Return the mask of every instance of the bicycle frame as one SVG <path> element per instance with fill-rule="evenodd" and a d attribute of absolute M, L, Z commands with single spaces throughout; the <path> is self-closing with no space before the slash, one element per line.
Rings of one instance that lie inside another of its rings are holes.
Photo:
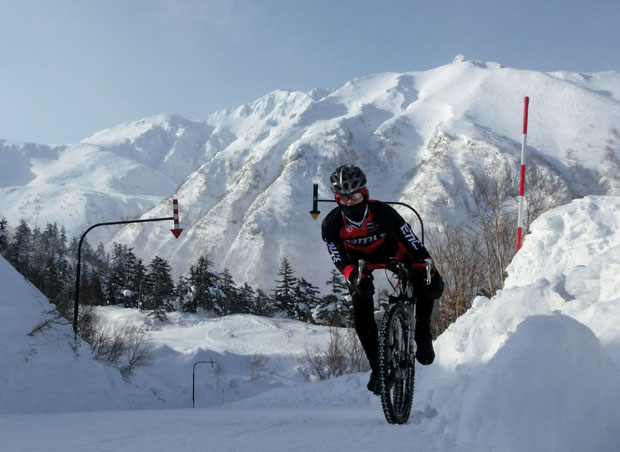
<path fill-rule="evenodd" d="M 395 295 L 389 295 L 389 304 L 400 303 L 408 314 L 409 343 L 406 345 L 409 362 L 413 365 L 415 358 L 415 343 L 414 339 L 415 325 L 415 296 L 413 287 L 408 277 L 408 273 L 404 263 L 396 261 L 389 264 L 369 264 L 361 258 L 358 262 L 358 274 L 356 284 L 360 284 L 364 271 L 371 271 L 379 269 L 385 269 L 390 271 L 399 278 L 395 287 L 390 281 Z M 428 259 L 424 262 L 411 264 L 411 268 L 426 271 L 427 275 L 426 283 L 430 284 L 430 273 L 432 260 Z"/>
<path fill-rule="evenodd" d="M 385 269 L 396 275 L 398 281 L 396 285 L 391 284 L 394 294 L 389 296 L 389 306 L 386 310 L 379 329 L 379 369 L 382 407 L 387 421 L 392 424 L 396 423 L 401 424 L 406 423 L 409 417 L 413 399 L 415 371 L 415 355 L 416 351 L 415 336 L 415 291 L 410 276 L 410 270 L 424 270 L 426 274 L 426 284 L 430 284 L 432 265 L 432 260 L 428 259 L 426 261 L 412 264 L 405 263 L 394 260 L 386 264 L 369 264 L 362 260 L 358 261 L 358 272 L 356 284 L 360 283 L 364 272 L 368 272 L 378 269 Z"/>

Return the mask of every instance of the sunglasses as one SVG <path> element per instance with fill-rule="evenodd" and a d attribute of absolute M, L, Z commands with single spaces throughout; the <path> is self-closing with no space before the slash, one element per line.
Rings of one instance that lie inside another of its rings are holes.
<path fill-rule="evenodd" d="M 360 202 L 364 197 L 363 193 L 360 191 L 358 191 L 353 193 L 346 195 L 348 194 L 337 194 L 335 197 L 336 201 L 340 204 L 348 204 L 349 202 L 356 203 Z"/>

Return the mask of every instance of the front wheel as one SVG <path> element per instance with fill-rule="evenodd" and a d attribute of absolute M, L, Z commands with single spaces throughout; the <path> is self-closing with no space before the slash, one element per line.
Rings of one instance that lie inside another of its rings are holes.
<path fill-rule="evenodd" d="M 379 381 L 383 411 L 388 422 L 392 424 L 405 424 L 409 417 L 413 401 L 415 369 L 413 353 L 409 353 L 412 343 L 409 314 L 403 305 L 397 303 L 389 306 L 382 319 L 379 334 Z"/>

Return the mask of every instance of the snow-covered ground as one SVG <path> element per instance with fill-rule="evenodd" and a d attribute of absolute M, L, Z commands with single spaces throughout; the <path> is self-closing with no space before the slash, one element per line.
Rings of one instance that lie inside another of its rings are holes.
<path fill-rule="evenodd" d="M 70 326 L 57 325 L 31 337 L 26 334 L 50 316 L 48 302 L 0 258 L 0 361 L 0 434 L 2 451 L 117 451 L 289 451 L 372 451 L 392 449 L 468 452 L 481 451 L 618 451 L 620 447 L 620 258 L 620 197 L 589 196 L 543 214 L 533 225 L 523 247 L 508 268 L 509 276 L 504 289 L 493 299 L 478 298 L 472 308 L 435 341 L 438 358 L 432 366 L 417 368 L 416 394 L 410 423 L 400 426 L 387 425 L 378 400 L 365 389 L 367 374 L 355 374 L 307 384 L 299 371 L 300 360 L 309 346 L 326 344 L 329 335 L 326 329 L 293 321 L 244 316 L 211 319 L 177 314 L 163 325 L 146 319 L 141 312 L 116 308 L 102 309 L 99 314 L 116 323 L 148 324 L 155 351 L 153 363 L 136 371 L 131 383 L 124 383 L 118 372 L 93 361 L 84 343 L 74 351 Z M 196 367 L 196 408 L 192 409 L 191 388 L 193 363 L 212 358 L 219 368 L 204 363 Z M 255 356 L 264 358 L 252 371 L 250 363 Z"/>

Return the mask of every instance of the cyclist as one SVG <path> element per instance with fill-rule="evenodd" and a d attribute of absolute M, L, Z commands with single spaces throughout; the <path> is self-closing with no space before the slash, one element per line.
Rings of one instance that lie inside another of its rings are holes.
<path fill-rule="evenodd" d="M 359 259 L 375 264 L 388 264 L 390 258 L 395 257 L 406 263 L 418 262 L 430 257 L 429 253 L 414 233 L 408 223 L 389 205 L 379 201 L 369 199 L 369 192 L 366 186 L 366 176 L 360 168 L 349 164 L 338 167 L 330 176 L 330 186 L 338 205 L 329 213 L 322 223 L 322 235 L 335 266 L 348 279 L 353 305 L 354 326 L 372 370 L 367 388 L 374 393 L 378 390 L 378 330 L 374 317 L 374 287 L 371 274 L 363 274 L 360 283 L 356 285 L 358 274 L 357 263 Z M 417 300 L 415 338 L 417 346 L 416 358 L 423 365 L 431 364 L 435 357 L 432 343 L 431 318 L 434 300 L 439 298 L 443 291 L 443 282 L 437 270 L 433 267 L 431 285 L 425 285 L 426 272 L 410 269 L 409 276 L 416 288 Z"/>

